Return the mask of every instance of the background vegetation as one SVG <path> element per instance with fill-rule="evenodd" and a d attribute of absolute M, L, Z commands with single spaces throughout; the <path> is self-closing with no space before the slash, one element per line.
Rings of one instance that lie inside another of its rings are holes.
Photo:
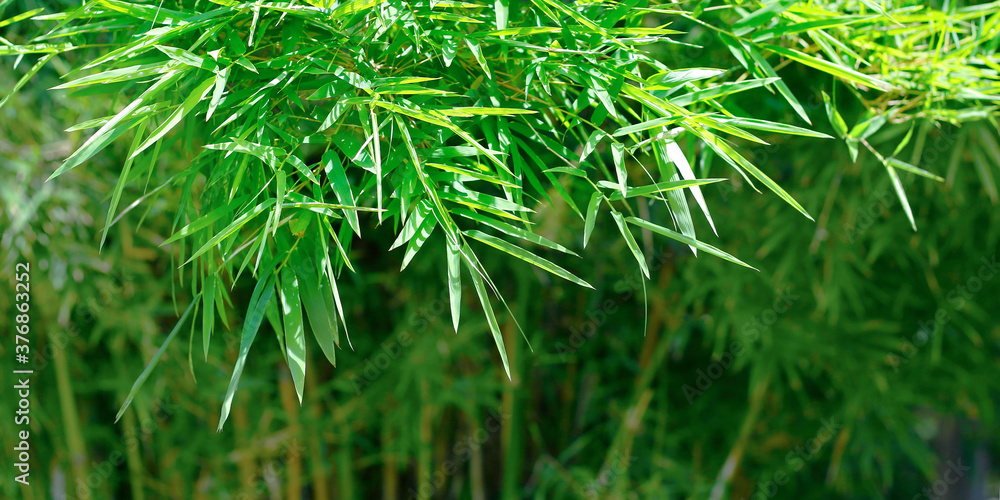
<path fill-rule="evenodd" d="M 997 489 L 998 292 L 997 125 L 999 3 L 846 2 L 497 3 L 351 2 L 331 5 L 187 1 L 148 5 L 102 0 L 85 3 L 0 2 L 1 88 L 13 90 L 0 106 L 4 278 L 20 260 L 33 264 L 32 486 L 3 482 L 4 498 L 981 498 Z M 0 295 L 4 332 L 13 324 L 13 295 Z M 4 417 L 3 447 L 12 450 L 15 424 Z M 2 413 L 14 414 L 6 369 Z M 14 348 L 4 341 L 0 358 L 9 367 Z"/>

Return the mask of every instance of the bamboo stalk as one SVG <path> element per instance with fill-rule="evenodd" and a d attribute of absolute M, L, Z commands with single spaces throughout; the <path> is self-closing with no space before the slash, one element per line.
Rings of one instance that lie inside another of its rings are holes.
<path fill-rule="evenodd" d="M 395 451 L 393 451 L 394 441 L 392 429 L 384 419 L 381 426 L 382 468 L 382 478 L 383 500 L 397 500 L 398 496 L 399 480 L 399 476 L 398 465 Z"/>
<path fill-rule="evenodd" d="M 142 459 L 139 453 L 139 441 L 138 437 L 141 430 L 138 425 L 133 411 L 126 411 L 124 415 L 123 428 L 135 432 L 136 434 L 135 446 L 126 445 L 126 457 L 129 474 L 130 488 L 133 500 L 145 500 L 143 485 L 143 470 Z"/>
<path fill-rule="evenodd" d="M 720 500 L 724 495 L 728 484 L 741 462 L 747 444 L 759 417 L 770 380 L 770 373 L 751 389 L 750 407 L 745 418 L 738 437 L 717 477 L 710 496 L 710 500 Z"/>
<path fill-rule="evenodd" d="M 478 446 L 473 446 L 470 451 L 469 472 L 469 476 L 471 491 L 471 500 L 485 500 L 485 484 L 483 470 L 483 458 L 482 447 Z M 476 424 L 472 418 L 467 415 L 467 421 L 470 428 L 474 428 Z"/>
<path fill-rule="evenodd" d="M 241 491 L 245 498 L 256 498 L 256 479 L 255 475 L 257 468 L 254 454 L 248 452 L 241 455 L 237 462 L 239 478 L 242 486 Z M 248 449 L 252 448 L 248 438 L 250 436 L 247 411 L 245 405 L 239 405 L 233 404 L 232 419 L 238 448 Z"/>
<path fill-rule="evenodd" d="M 302 439 L 301 425 L 298 412 L 299 408 L 296 394 L 287 370 L 283 370 L 279 378 L 279 387 L 281 402 L 288 420 L 289 438 L 294 440 Z M 286 494 L 285 498 L 292 499 L 302 498 L 302 456 L 298 453 L 290 453 L 285 464 L 286 480 Z"/>
<path fill-rule="evenodd" d="M 420 383 L 421 403 L 419 435 L 419 442 L 417 466 L 417 493 L 419 494 L 422 486 L 427 482 L 433 485 L 432 454 L 432 441 L 434 412 L 430 400 L 430 390 L 429 385 L 426 379 L 421 379 Z"/>
<path fill-rule="evenodd" d="M 79 417 L 75 403 L 75 397 L 70 376 L 70 371 L 65 351 L 66 345 L 55 345 L 52 351 L 56 374 L 58 395 L 59 395 L 61 414 L 66 436 L 66 443 L 71 463 L 72 479 L 69 483 L 71 491 L 81 484 L 86 485 L 86 447 L 79 421 Z M 57 321 L 64 332 L 69 326 L 69 315 L 76 298 L 74 292 L 69 292 L 60 309 Z M 52 317 L 46 313 L 43 305 L 39 303 L 41 311 L 40 318 Z"/>
<path fill-rule="evenodd" d="M 502 499 L 513 500 L 520 498 L 520 473 L 523 454 L 523 435 L 520 431 L 523 413 L 523 396 L 520 389 L 523 376 L 520 352 L 521 341 L 514 318 L 528 310 L 527 301 L 530 296 L 528 290 L 529 276 L 525 276 L 526 271 L 520 270 L 518 274 L 518 302 L 511 310 L 512 319 L 504 324 L 502 331 L 511 369 L 511 381 L 505 385 L 502 398 L 503 415 L 510 419 L 501 423 L 501 441 L 504 453 L 502 476 Z"/>
<path fill-rule="evenodd" d="M 335 411 L 335 421 L 338 427 L 337 468 L 340 500 L 353 500 L 355 496 L 352 437 L 352 429 L 348 422 L 345 411 L 342 407 L 338 407 Z"/>
<path fill-rule="evenodd" d="M 320 500 L 327 500 L 331 498 L 324 462 L 323 451 L 323 441 L 319 439 L 311 439 L 306 441 L 309 450 L 311 466 L 310 468 L 313 497 Z M 307 370 L 306 374 L 304 398 L 311 394 L 315 394 L 317 389 L 315 370 Z M 311 413 L 311 422 L 317 424 L 320 420 L 320 406 L 319 401 L 313 398 L 308 406 Z M 311 366 L 312 361 L 308 359 L 309 353 L 307 349 L 307 366 Z"/>

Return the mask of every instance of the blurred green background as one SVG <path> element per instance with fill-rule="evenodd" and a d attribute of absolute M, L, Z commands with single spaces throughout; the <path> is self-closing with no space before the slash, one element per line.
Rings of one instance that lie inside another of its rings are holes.
<path fill-rule="evenodd" d="M 217 434 L 218 412 L 239 345 L 238 333 L 254 281 L 240 280 L 207 363 L 199 360 L 198 327 L 187 322 L 121 421 L 114 417 L 134 381 L 191 300 L 163 241 L 169 236 L 182 190 L 127 188 L 121 205 L 128 208 L 99 251 L 100 233 L 128 143 L 115 143 L 95 159 L 50 183 L 44 181 L 87 136 L 68 127 L 104 115 L 113 98 L 48 91 L 71 64 L 58 57 L 0 111 L 0 271 L 5 289 L 0 295 L 0 361 L 3 498 L 237 498 L 506 498 L 899 498 L 986 499 L 1000 490 L 997 418 L 1000 384 L 1000 226 L 997 222 L 997 129 L 989 122 L 928 127 L 924 142 L 907 147 L 912 164 L 947 177 L 944 184 L 909 175 L 904 182 L 919 230 L 914 233 L 880 164 L 864 150 L 854 163 L 841 141 L 764 134 L 771 146 L 742 145 L 747 157 L 767 169 L 818 221 L 809 222 L 774 195 L 755 193 L 733 175 L 731 182 L 705 186 L 720 237 L 712 242 L 761 270 L 754 272 L 646 235 L 642 241 L 653 277 L 646 284 L 609 217 L 600 218 L 592 243 L 571 268 L 597 288 L 593 291 L 560 281 L 506 257 L 484 261 L 512 306 L 501 318 L 514 378 L 508 382 L 478 303 L 466 292 L 465 320 L 456 336 L 449 315 L 443 240 L 432 240 L 423 252 L 443 254 L 415 261 L 399 274 L 402 252 L 385 252 L 396 235 L 362 216 L 368 233 L 350 249 L 358 273 L 347 273 L 343 294 L 354 351 L 344 350 L 335 369 L 310 345 L 305 401 L 299 406 L 284 362 L 266 321 L 234 401 L 230 425 Z M 13 272 L 16 262 L 30 262 L 32 303 L 31 487 L 14 483 Z M 813 71 L 791 65 L 780 74 L 803 101 L 818 130 L 830 133 Z M 578 247 L 582 222 L 557 206 L 538 206 L 539 234 Z M 788 123 L 797 120 L 780 97 L 761 90 L 732 98 L 755 117 Z M 732 56 L 691 26 L 685 40 L 706 45 L 662 54 L 696 66 Z M 0 89 L 10 89 L 35 60 L 29 57 L 14 69 L 8 59 L 0 70 Z M 698 174 L 730 175 L 691 144 Z M 165 177 L 171 163 L 188 160 L 193 152 L 176 147 L 159 159 Z M 871 138 L 873 144 L 897 141 L 908 127 L 887 127 Z M 848 101 L 840 109 L 851 124 L 864 108 Z M 12 24 L 2 36 L 17 40 L 20 28 Z"/>

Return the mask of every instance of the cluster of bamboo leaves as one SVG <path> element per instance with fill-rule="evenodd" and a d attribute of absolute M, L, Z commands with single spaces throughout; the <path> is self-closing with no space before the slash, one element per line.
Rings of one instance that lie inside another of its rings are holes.
<path fill-rule="evenodd" d="M 507 304 L 477 254 L 498 250 L 575 284 L 591 286 L 567 268 L 576 246 L 586 247 L 599 216 L 610 216 L 644 277 L 651 275 L 633 229 L 652 232 L 728 261 L 751 267 L 695 233 L 695 211 L 716 231 L 701 185 L 728 180 L 707 175 L 716 157 L 751 187 L 764 186 L 811 220 L 807 210 L 740 151 L 747 145 L 765 144 L 761 132 L 830 140 L 828 135 L 797 125 L 766 121 L 728 104 L 730 96 L 744 92 L 777 92 L 808 126 L 812 124 L 805 96 L 794 93 L 777 72 L 790 63 L 814 70 L 821 88 L 845 89 L 868 110 L 851 129 L 840 115 L 835 92 L 826 101 L 826 116 L 855 157 L 861 145 L 880 157 L 912 224 L 914 220 L 897 171 L 941 180 L 939 176 L 895 157 L 913 137 L 915 126 L 884 155 L 866 140 L 888 123 L 992 121 L 997 89 L 998 3 L 939 10 L 913 1 L 894 4 L 772 1 L 759 4 L 623 2 L 418 2 L 359 0 L 337 3 L 182 1 L 148 3 L 96 0 L 58 12 L 28 11 L 2 21 L 0 25 L 29 20 L 41 26 L 39 35 L 18 43 L 0 39 L 0 55 L 38 59 L 5 101 L 42 67 L 57 58 L 72 62 L 58 89 L 80 98 L 102 94 L 118 96 L 109 114 L 71 126 L 87 137 L 50 177 L 81 167 L 115 141 L 130 143 L 103 230 L 137 207 L 149 206 L 167 189 L 182 192 L 169 243 L 180 280 L 196 296 L 164 343 L 165 348 L 189 318 L 200 323 L 205 358 L 219 316 L 225 314 L 232 285 L 246 273 L 256 281 L 240 335 L 240 349 L 218 426 L 225 422 L 250 349 L 265 318 L 273 326 L 301 402 L 303 395 L 307 328 L 329 362 L 335 364 L 342 337 L 350 344 L 341 296 L 351 292 L 343 273 L 355 271 L 351 251 L 365 232 L 393 230 L 404 269 L 426 244 L 444 244 L 453 328 L 458 329 L 463 278 L 471 281 L 509 377 L 510 368 L 493 301 Z M 666 64 L 653 50 L 680 53 L 698 46 L 672 23 L 709 31 L 709 42 L 726 44 L 736 63 L 713 68 Z M 580 241 L 557 243 L 533 231 L 533 212 L 550 205 L 566 206 L 584 225 Z M 166 149 L 188 148 L 190 161 L 180 165 L 157 162 Z M 121 200 L 126 185 L 144 185 L 144 195 L 128 205 Z M 648 217 L 649 201 L 665 205 L 669 221 Z M 135 383 L 122 413 L 157 362 L 157 355 Z M 698 146 L 698 158 L 678 145 L 680 138 Z M 169 180 L 151 187 L 148 180 L 165 169 Z"/>

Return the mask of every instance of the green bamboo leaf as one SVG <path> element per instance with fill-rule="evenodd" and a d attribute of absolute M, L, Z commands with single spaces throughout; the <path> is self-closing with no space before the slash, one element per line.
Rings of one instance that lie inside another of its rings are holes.
<path fill-rule="evenodd" d="M 484 107 L 456 107 L 454 108 L 441 109 L 437 111 L 446 116 L 459 117 L 488 116 L 509 116 L 531 114 L 536 114 L 538 111 L 518 108 Z"/>
<path fill-rule="evenodd" d="M 221 432 L 225 422 L 228 418 L 235 393 L 245 365 L 248 354 L 264 316 L 267 307 L 273 296 L 274 290 L 274 278 L 268 273 L 259 280 L 252 294 L 248 308 L 248 313 L 243 328 L 238 356 L 226 394 L 224 398 L 217 432 Z"/>
<path fill-rule="evenodd" d="M 668 141 L 666 142 L 657 142 L 658 153 L 672 163 L 681 177 L 688 181 L 695 181 L 695 175 L 689 164 L 685 155 L 675 141 Z M 693 186 L 690 190 L 697 203 L 708 221 L 714 233 L 718 234 L 715 227 L 706 202 L 699 187 Z M 677 196 L 683 198 L 683 193 Z"/>
<path fill-rule="evenodd" d="M 487 225 L 496 229 L 510 236 L 516 237 L 532 243 L 552 249 L 578 257 L 576 253 L 563 246 L 535 233 L 497 220 L 467 209 L 461 208 L 456 208 L 453 213 Z"/>
<path fill-rule="evenodd" d="M 285 363 L 288 364 L 287 354 L 284 329 L 282 321 L 282 314 L 279 310 L 280 305 L 275 299 L 267 303 L 265 311 L 265 315 L 274 332 L 279 345 L 279 350 Z"/>
<path fill-rule="evenodd" d="M 336 367 L 335 339 L 337 327 L 334 309 L 328 308 L 323 293 L 329 293 L 322 288 L 322 283 L 315 272 L 310 271 L 299 263 L 302 259 L 300 256 L 297 260 L 293 255 L 292 266 L 301 286 L 299 290 L 301 299 L 307 318 L 317 342 L 327 359 L 332 365 Z"/>
<path fill-rule="evenodd" d="M 504 368 L 509 380 L 513 380 L 511 378 L 509 363 L 502 335 L 491 305 L 486 288 L 479 270 L 467 254 L 464 259 L 469 270 L 474 286 L 487 319 L 488 324 L 499 352 Z M 471 250 L 466 246 L 463 253 L 471 254 Z"/>
<path fill-rule="evenodd" d="M 736 118 L 720 117 L 714 117 L 718 121 L 745 128 L 770 132 L 809 137 L 830 139 L 832 137 L 824 133 L 786 124 L 757 119 L 740 117 Z"/>
<path fill-rule="evenodd" d="M 40 13 L 45 11 L 45 7 L 41 7 L 19 14 L 7 19 L 0 21 L 0 28 L 16 23 L 23 20 L 31 18 L 35 16 Z M 0 7 L 4 7 L 5 2 L 0 3 Z"/>
<path fill-rule="evenodd" d="M 354 195 L 343 165 L 338 155 L 331 150 L 323 154 L 322 159 L 323 167 L 329 178 L 334 192 L 341 204 L 348 205 L 356 205 L 357 201 Z M 360 225 L 356 211 L 345 210 L 345 217 L 357 236 L 361 236 Z"/>
<path fill-rule="evenodd" d="M 179 331 L 182 325 L 195 306 L 199 297 L 195 297 L 190 304 L 155 354 L 150 360 L 129 391 L 123 404 L 116 416 L 115 423 L 119 420 L 125 412 L 136 395 L 165 351 L 167 347 Z"/>
<path fill-rule="evenodd" d="M 186 265 L 218 244 L 223 240 L 237 231 L 253 218 L 269 208 L 277 201 L 273 197 L 263 202 L 241 215 L 225 228 L 210 239 L 191 256 L 183 265 Z"/>
<path fill-rule="evenodd" d="M 585 249 L 595 226 L 596 220 L 603 194 L 599 191 L 595 191 L 591 197 L 586 212 L 585 226 L 583 240 L 583 245 Z"/>
<path fill-rule="evenodd" d="M 427 218 L 432 218 L 432 208 L 431 203 L 427 198 L 420 201 L 406 220 L 396 239 L 390 248 L 390 251 L 395 249 L 410 241 Z"/>
<path fill-rule="evenodd" d="M 905 213 L 914 231 L 917 230 L 914 217 L 900 179 L 894 168 L 887 164 L 885 165 L 894 189 L 902 204 Z"/>
<path fill-rule="evenodd" d="M 640 267 L 647 280 L 651 277 L 643 254 L 630 231 L 626 225 L 622 214 L 612 209 L 611 214 L 623 237 L 627 245 Z"/>
<path fill-rule="evenodd" d="M 215 80 L 211 99 L 207 110 L 205 120 L 209 121 L 214 112 L 219 105 L 226 89 L 226 85 L 231 68 L 231 65 L 219 72 Z"/>
<path fill-rule="evenodd" d="M 899 155 L 908 144 L 912 136 L 915 127 L 915 123 L 911 123 L 907 133 L 901 142 L 897 144 L 897 146 L 891 156 L 895 157 L 895 156 Z"/>
<path fill-rule="evenodd" d="M 165 74 L 137 98 L 124 108 L 106 123 L 79 148 L 65 160 L 62 165 L 47 179 L 51 180 L 88 160 L 126 131 L 138 124 L 146 116 L 136 116 L 136 112 L 144 103 L 158 95 L 183 75 L 182 71 L 172 71 Z"/>
<path fill-rule="evenodd" d="M 678 116 L 674 117 L 663 117 L 645 121 L 640 123 L 620 128 L 611 134 L 613 137 L 617 137 L 656 128 L 660 128 L 669 125 L 673 124 L 685 118 L 682 116 Z"/>
<path fill-rule="evenodd" d="M 600 129 L 596 129 L 590 135 L 584 145 L 583 150 L 579 159 L 578 162 L 582 164 L 587 157 L 596 150 L 597 144 L 608 135 Z"/>
<path fill-rule="evenodd" d="M 449 240 L 446 244 L 447 252 L 447 271 L 451 313 L 453 325 L 457 334 L 458 331 L 461 308 L 461 271 L 460 267 L 461 261 L 460 249 L 457 245 Z"/>
<path fill-rule="evenodd" d="M 669 229 L 635 217 L 627 217 L 626 221 L 635 225 L 652 231 L 701 250 L 705 252 L 742 266 L 756 270 L 756 269 L 733 256 L 713 246 Z"/>
<path fill-rule="evenodd" d="M 486 156 L 496 165 L 507 174 L 513 176 L 513 172 L 490 150 L 484 147 L 470 135 L 449 121 L 447 117 L 443 115 L 435 116 L 430 113 L 420 110 L 381 100 L 377 100 L 374 104 L 383 108 L 433 125 L 437 125 L 446 128 L 462 138 L 465 142 L 479 151 Z M 407 128 L 401 125 L 401 129 L 407 138 L 409 133 Z"/>
<path fill-rule="evenodd" d="M 943 182 L 944 178 L 908 163 L 894 158 L 889 158 L 885 161 L 889 166 L 907 171 L 939 182 Z"/>
<path fill-rule="evenodd" d="M 828 94 L 821 92 L 825 105 L 825 107 L 828 117 L 833 128 L 838 137 L 845 138 L 847 137 L 848 131 L 846 123 L 835 106 L 835 104 Z"/>
<path fill-rule="evenodd" d="M 103 244 L 105 243 L 108 231 L 112 222 L 124 188 L 129 176 L 133 162 L 133 158 L 128 158 L 125 162 L 122 172 L 119 176 L 114 189 L 108 213 L 102 233 L 101 241 L 99 245 L 99 250 L 103 248 Z M 130 147 L 130 152 L 135 150 L 146 128 L 146 122 L 144 119 L 140 124 L 136 132 Z"/>
<path fill-rule="evenodd" d="M 588 288 L 593 288 L 590 284 L 548 260 L 538 256 L 524 249 L 499 238 L 483 233 L 477 230 L 468 230 L 463 233 L 472 238 L 525 261 L 564 279 Z"/>
<path fill-rule="evenodd" d="M 459 192 L 450 190 L 443 190 L 438 193 L 441 199 L 461 204 L 475 208 L 479 207 L 491 209 L 501 213 L 514 212 L 534 212 L 534 210 L 502 198 L 474 191 L 468 190 Z"/>
<path fill-rule="evenodd" d="M 216 63 L 210 59 L 203 58 L 185 50 L 175 47 L 160 45 L 154 47 L 167 55 L 170 59 L 189 66 L 210 71 L 216 71 L 217 67 Z"/>
<path fill-rule="evenodd" d="M 478 172 L 459 168 L 453 165 L 448 165 L 430 162 L 426 162 L 425 165 L 441 170 L 457 174 L 461 176 L 466 176 L 475 179 L 481 180 L 501 186 L 516 188 L 519 188 L 519 186 L 510 182 L 502 180 L 498 177 L 482 172 Z"/>
<path fill-rule="evenodd" d="M 437 224 L 436 217 L 425 217 L 417 229 L 413 237 L 409 242 L 405 253 L 403 259 L 401 270 L 405 269 L 430 236 Z"/>
<path fill-rule="evenodd" d="M 216 283 L 218 279 L 215 274 L 215 266 L 209 263 L 209 272 L 206 274 L 203 293 L 203 316 L 202 320 L 203 334 L 203 349 L 205 362 L 207 361 L 211 337 L 213 332 L 215 319 L 216 291 Z"/>
<path fill-rule="evenodd" d="M 624 157 L 624 145 L 618 142 L 612 142 L 612 153 L 613 161 L 618 182 L 617 188 L 619 189 L 622 196 L 627 196 L 627 174 Z"/>
<path fill-rule="evenodd" d="M 763 55 L 756 49 L 754 45 L 741 41 L 739 46 L 734 43 L 730 43 L 730 49 L 735 52 L 741 47 L 754 63 L 750 65 L 748 60 L 744 65 L 749 70 L 760 76 L 772 78 L 778 77 L 777 73 Z M 812 124 L 804 108 L 791 91 L 787 85 L 782 79 L 774 83 L 774 85 L 778 92 L 801 118 L 807 123 Z"/>
<path fill-rule="evenodd" d="M 201 215 L 189 224 L 176 232 L 161 244 L 160 246 L 166 245 L 189 236 L 204 228 L 208 227 L 223 216 L 231 212 L 234 207 L 241 206 L 249 197 L 249 195 L 245 195 L 232 201 L 227 205 L 219 206 L 207 214 Z"/>
<path fill-rule="evenodd" d="M 796 201 L 782 188 L 778 185 L 765 174 L 734 150 L 727 144 L 708 132 L 703 132 L 702 136 L 705 140 L 707 144 L 729 163 L 738 169 L 741 168 L 747 171 L 789 204 L 801 213 L 811 220 L 815 221 L 802 206 Z"/>
<path fill-rule="evenodd" d="M 281 283 L 280 294 L 284 324 L 284 330 L 288 364 L 298 399 L 301 406 L 303 394 L 306 365 L 306 352 L 302 305 L 299 290 L 300 286 L 298 276 L 287 266 L 280 271 Z"/>
<path fill-rule="evenodd" d="M 671 103 L 680 106 L 688 106 L 691 104 L 707 100 L 720 98 L 731 94 L 745 91 L 778 82 L 781 78 L 762 78 L 760 79 L 746 80 L 739 82 L 726 83 L 708 88 L 698 90 L 672 98 Z"/>
<path fill-rule="evenodd" d="M 202 82 L 199 86 L 192 90 L 185 101 L 155 130 L 150 135 L 143 144 L 132 153 L 128 158 L 133 158 L 146 149 L 161 138 L 182 120 L 188 113 L 194 109 L 206 95 L 218 77 L 218 75 L 213 75 Z"/>
<path fill-rule="evenodd" d="M 483 54 L 479 43 L 470 38 L 465 39 L 467 45 L 478 63 L 485 73 L 488 79 L 492 79 L 492 74 L 490 70 L 489 65 Z"/>
<path fill-rule="evenodd" d="M 543 173 L 562 173 L 574 176 L 583 179 L 587 179 L 588 177 L 586 171 L 581 168 L 575 167 L 553 167 L 543 171 Z"/>
<path fill-rule="evenodd" d="M 793 49 L 772 45 L 765 44 L 761 47 L 800 63 L 814 68 L 832 75 L 857 84 L 886 91 L 891 90 L 891 86 L 885 81 L 870 75 L 861 73 L 851 68 L 833 63 L 804 53 Z"/>
<path fill-rule="evenodd" d="M 764 24 L 776 17 L 796 3 L 796 0 L 768 0 L 762 3 L 763 7 L 742 18 L 731 26 L 733 33 L 737 36 L 743 36 L 751 32 L 755 28 Z"/>
<path fill-rule="evenodd" d="M 665 181 L 645 186 L 632 188 L 627 188 L 624 197 L 619 190 L 609 196 L 609 201 L 618 201 L 624 199 L 643 196 L 648 197 L 654 197 L 658 194 L 684 188 L 693 188 L 698 186 L 729 180 L 722 178 L 715 178 L 711 179 L 678 180 L 670 181 Z M 599 181 L 598 185 L 605 188 L 618 190 L 619 185 L 605 181 Z"/>
<path fill-rule="evenodd" d="M 48 53 L 42 57 L 22 76 L 10 91 L 0 102 L 0 109 L 2 109 L 9 99 L 13 96 L 46 64 L 57 54 L 55 53 Z"/>

